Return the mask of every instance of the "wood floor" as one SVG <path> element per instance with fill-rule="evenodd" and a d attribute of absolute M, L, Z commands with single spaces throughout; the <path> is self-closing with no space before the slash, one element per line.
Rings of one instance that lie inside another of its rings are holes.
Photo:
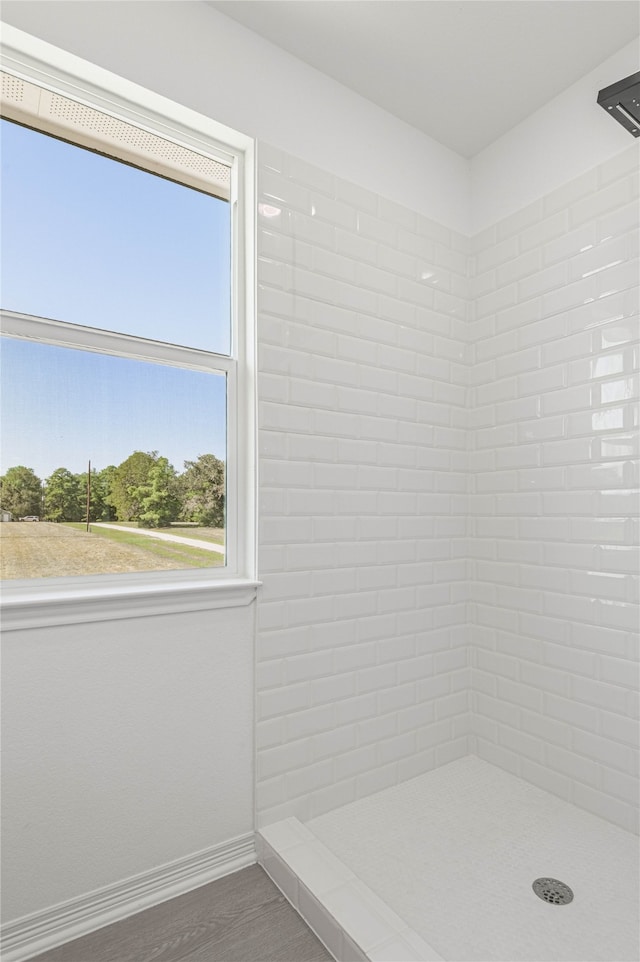
<path fill-rule="evenodd" d="M 181 896 L 35 957 L 29 962 L 334 962 L 331 956 L 259 866 L 254 865 Z"/>

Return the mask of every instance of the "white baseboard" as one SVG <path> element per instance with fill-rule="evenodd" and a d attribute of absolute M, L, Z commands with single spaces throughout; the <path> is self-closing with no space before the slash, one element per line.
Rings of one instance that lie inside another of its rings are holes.
<path fill-rule="evenodd" d="M 2 927 L 2 962 L 23 962 L 31 957 L 192 890 L 256 862 L 255 837 L 252 832 L 122 881 L 8 923 Z"/>

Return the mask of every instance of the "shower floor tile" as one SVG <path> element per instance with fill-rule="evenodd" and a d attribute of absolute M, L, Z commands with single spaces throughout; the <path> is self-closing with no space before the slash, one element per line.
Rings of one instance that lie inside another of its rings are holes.
<path fill-rule="evenodd" d="M 639 846 L 637 837 L 567 803 L 473 756 L 468 756 L 439 769 L 309 821 L 305 826 L 363 883 L 446 960 L 480 962 L 519 960 L 547 962 L 636 962 L 640 956 Z M 570 905 L 549 905 L 534 894 L 531 883 L 539 877 L 552 877 L 568 884 L 575 894 Z"/>

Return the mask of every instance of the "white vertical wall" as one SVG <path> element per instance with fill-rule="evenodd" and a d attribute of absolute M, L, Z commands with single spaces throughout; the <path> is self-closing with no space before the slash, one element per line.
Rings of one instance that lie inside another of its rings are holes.
<path fill-rule="evenodd" d="M 2 718 L 3 752 L 3 922 L 14 920 L 207 850 L 253 831 L 253 653 L 254 606 L 4 632 Z"/>
<path fill-rule="evenodd" d="M 304 819 L 467 753 L 468 699 L 466 580 L 466 411 L 467 239 L 412 211 L 263 144 L 259 168 L 259 245 L 260 569 L 264 582 L 258 612 L 258 808 L 263 824 L 293 813 Z"/>
<path fill-rule="evenodd" d="M 627 828 L 638 828 L 638 519 L 638 382 L 640 366 L 638 282 L 638 144 L 477 235 L 473 242 L 473 287 L 476 320 L 470 325 L 472 345 L 470 408 L 473 700 L 476 749 L 481 756 Z"/>

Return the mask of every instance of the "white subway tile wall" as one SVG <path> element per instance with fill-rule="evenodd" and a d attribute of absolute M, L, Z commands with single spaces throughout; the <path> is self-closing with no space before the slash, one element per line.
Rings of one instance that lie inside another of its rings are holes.
<path fill-rule="evenodd" d="M 257 800 L 260 825 L 291 816 L 306 819 L 469 753 L 470 681 L 467 641 L 467 453 L 466 416 L 468 297 L 468 239 L 403 208 L 261 144 L 259 165 L 258 292 L 260 487 L 259 563 L 263 582 L 258 609 Z"/>
<path fill-rule="evenodd" d="M 635 143 L 624 153 L 556 192 L 473 239 L 470 263 L 471 294 L 476 298 L 470 333 L 469 446 L 470 568 L 473 749 L 483 758 L 628 829 L 638 831 L 638 491 L 638 386 L 640 358 L 638 280 L 638 149 Z"/>
<path fill-rule="evenodd" d="M 261 597 L 258 605 L 257 806 L 260 826 L 292 816 L 305 820 L 472 752 L 626 828 L 637 829 L 638 657 L 637 641 L 638 445 L 638 146 L 471 239 L 262 144 L 259 167 L 258 288 Z"/>

